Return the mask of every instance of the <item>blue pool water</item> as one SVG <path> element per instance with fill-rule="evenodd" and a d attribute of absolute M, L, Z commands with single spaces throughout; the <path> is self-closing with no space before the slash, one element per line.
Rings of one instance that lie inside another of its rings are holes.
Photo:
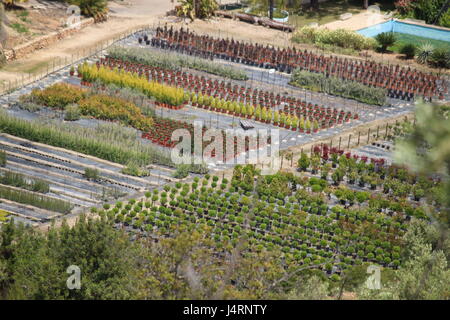
<path fill-rule="evenodd" d="M 362 35 L 368 37 L 374 37 L 379 34 L 385 32 L 393 32 L 407 34 L 427 38 L 444 41 L 450 42 L 450 31 L 446 30 L 428 27 L 412 24 L 401 22 L 395 20 L 391 20 L 386 22 L 379 24 L 366 28 L 358 30 L 357 32 Z"/>

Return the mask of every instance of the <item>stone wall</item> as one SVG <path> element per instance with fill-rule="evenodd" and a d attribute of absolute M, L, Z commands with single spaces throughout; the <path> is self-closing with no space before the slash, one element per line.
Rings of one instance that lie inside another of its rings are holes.
<path fill-rule="evenodd" d="M 7 49 L 4 51 L 7 61 L 11 61 L 22 58 L 31 53 L 37 50 L 45 48 L 69 36 L 78 32 L 80 28 L 84 28 L 94 23 L 94 18 L 83 19 L 80 27 L 76 28 L 65 28 L 59 31 L 51 33 L 11 49 Z"/>

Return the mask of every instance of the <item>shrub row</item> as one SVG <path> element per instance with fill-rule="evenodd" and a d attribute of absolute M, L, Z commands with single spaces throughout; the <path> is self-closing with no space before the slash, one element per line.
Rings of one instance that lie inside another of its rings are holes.
<path fill-rule="evenodd" d="M 0 111 L 0 131 L 6 133 L 19 137 L 42 143 L 75 151 L 93 156 L 116 163 L 125 164 L 131 161 L 144 165 L 152 163 L 158 163 L 168 165 L 172 163 L 169 157 L 149 146 L 141 144 L 138 139 L 134 130 L 130 128 L 124 128 L 114 124 L 108 125 L 101 125 L 96 128 L 86 128 L 73 125 L 61 124 L 54 122 L 47 123 L 40 121 L 27 121 L 8 115 L 5 111 Z"/>
<path fill-rule="evenodd" d="M 355 82 L 341 79 L 334 77 L 327 77 L 326 75 L 318 73 L 314 73 L 297 69 L 293 74 L 289 84 L 299 87 L 305 88 L 309 90 L 320 92 L 326 92 L 326 93 L 356 100 L 364 103 L 381 106 L 385 104 L 387 93 L 385 89 L 371 87 Z"/>
<path fill-rule="evenodd" d="M 34 89 L 29 96 L 21 100 L 29 100 L 35 103 L 46 105 L 53 108 L 62 109 L 68 107 L 66 111 L 70 112 L 72 104 L 78 104 L 81 114 L 93 117 L 97 119 L 113 121 L 119 121 L 125 125 L 129 125 L 139 130 L 146 131 L 150 130 L 153 123 L 152 118 L 143 116 L 139 107 L 123 99 L 118 98 L 106 95 L 89 95 L 87 91 L 79 87 L 64 83 L 58 83 L 43 89 Z M 68 120 L 77 120 L 77 117 L 70 116 Z M 71 111 L 72 114 L 77 112 Z"/>
<path fill-rule="evenodd" d="M 37 207 L 39 208 L 61 213 L 65 214 L 70 212 L 72 208 L 71 204 L 65 201 L 61 200 L 48 198 L 48 197 L 30 193 L 30 192 L 18 190 L 14 190 L 4 186 L 0 186 L 0 198 L 3 198 L 12 201 Z"/>
<path fill-rule="evenodd" d="M 84 81 L 91 82 L 100 81 L 105 84 L 113 84 L 124 87 L 135 89 L 144 93 L 149 97 L 153 97 L 156 101 L 174 106 L 182 105 L 184 101 L 184 90 L 179 88 L 164 85 L 153 81 L 149 82 L 145 77 L 129 72 L 122 70 L 113 70 L 103 67 L 98 67 L 95 65 L 84 64 L 78 66 L 78 72 L 82 77 Z"/>
<path fill-rule="evenodd" d="M 177 54 L 166 53 L 162 54 L 139 48 L 129 48 L 113 47 L 108 51 L 108 55 L 112 58 L 137 63 L 154 67 L 159 67 L 165 69 L 178 70 L 182 68 L 188 68 L 201 71 L 236 80 L 247 80 L 248 78 L 245 72 L 235 68 L 222 66 L 218 64 L 186 56 L 181 56 Z"/>
<path fill-rule="evenodd" d="M 19 173 L 16 173 L 8 171 L 0 176 L 0 184 L 8 185 L 36 192 L 44 193 L 48 193 L 50 190 L 49 184 L 47 182 L 40 179 L 28 179 L 23 175 Z"/>
<path fill-rule="evenodd" d="M 293 35 L 292 40 L 299 43 L 310 43 L 318 45 L 332 45 L 344 48 L 347 48 L 355 50 L 362 50 L 373 49 L 376 45 L 376 41 L 371 38 L 367 38 L 353 31 L 341 29 L 333 30 L 314 28 L 306 26 L 300 29 Z"/>

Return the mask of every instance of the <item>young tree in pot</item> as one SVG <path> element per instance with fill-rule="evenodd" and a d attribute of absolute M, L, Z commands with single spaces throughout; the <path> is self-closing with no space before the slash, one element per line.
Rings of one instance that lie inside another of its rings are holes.
<path fill-rule="evenodd" d="M 358 176 L 359 175 L 355 172 L 357 171 L 352 170 L 348 175 L 348 180 L 349 184 L 354 184 Z"/>
<path fill-rule="evenodd" d="M 313 155 L 311 159 L 312 173 L 312 174 L 316 174 L 320 165 L 320 157 L 317 155 Z"/>
<path fill-rule="evenodd" d="M 302 115 L 299 121 L 299 131 L 303 133 L 305 130 L 305 121 L 303 116 Z"/>
<path fill-rule="evenodd" d="M 311 121 L 308 119 L 307 118 L 305 125 L 306 133 L 310 134 L 311 132 Z"/>
<path fill-rule="evenodd" d="M 330 164 L 327 163 L 325 164 L 321 167 L 321 177 L 323 180 L 327 180 L 328 175 L 331 169 Z"/>
<path fill-rule="evenodd" d="M 331 154 L 332 166 L 334 168 L 338 167 L 337 166 L 338 160 L 338 153 L 334 152 Z"/>
<path fill-rule="evenodd" d="M 315 120 L 313 122 L 313 132 L 316 132 L 314 133 L 318 132 L 319 126 L 318 122 L 319 121 Z"/>
<path fill-rule="evenodd" d="M 358 201 L 359 205 L 360 205 L 366 201 L 367 201 L 367 200 L 369 196 L 367 192 L 356 192 L 356 200 Z"/>
<path fill-rule="evenodd" d="M 309 167 L 311 162 L 307 154 L 302 151 L 301 154 L 301 155 L 298 161 L 298 166 L 301 171 L 307 171 L 307 170 Z"/>
<path fill-rule="evenodd" d="M 413 190 L 414 200 L 416 201 L 420 201 L 421 198 L 425 195 L 425 191 L 421 188 L 418 186 L 414 186 L 412 192 Z"/>

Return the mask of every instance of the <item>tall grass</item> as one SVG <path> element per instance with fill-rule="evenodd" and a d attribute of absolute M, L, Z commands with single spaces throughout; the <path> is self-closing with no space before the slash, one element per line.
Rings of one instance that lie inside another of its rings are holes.
<path fill-rule="evenodd" d="M 2 150 L 0 150 L 0 167 L 2 167 L 6 165 L 6 152 Z"/>
<path fill-rule="evenodd" d="M 47 182 L 40 179 L 27 179 L 23 174 L 7 171 L 0 175 L 0 184 L 8 185 L 36 192 L 43 193 L 48 193 L 50 190 L 49 184 Z"/>
<path fill-rule="evenodd" d="M 249 78 L 244 71 L 235 68 L 223 66 L 219 64 L 187 56 L 183 56 L 173 53 L 165 53 L 163 54 L 150 51 L 148 49 L 138 48 L 129 48 L 113 47 L 108 52 L 108 54 L 111 58 L 138 63 L 154 67 L 158 67 L 166 69 L 177 70 L 184 68 L 188 68 L 209 73 L 236 80 L 246 80 Z"/>
<path fill-rule="evenodd" d="M 55 121 L 50 121 L 36 120 L 32 122 L 8 115 L 5 111 L 0 110 L 0 131 L 11 135 L 46 144 L 71 150 L 89 155 L 120 164 L 128 164 L 131 160 L 140 165 L 147 165 L 153 163 L 168 165 L 172 164 L 169 155 L 139 141 L 136 130 L 115 124 L 98 125 L 97 127 L 91 128 L 82 127 L 75 124 L 62 124 Z"/>
<path fill-rule="evenodd" d="M 55 212 L 66 214 L 70 212 L 72 208 L 71 204 L 65 201 L 57 199 L 52 199 L 42 195 L 33 194 L 27 191 L 18 190 L 14 190 L 4 186 L 0 186 L 0 198 L 1 198 L 16 202 L 33 206 L 39 208 Z"/>

